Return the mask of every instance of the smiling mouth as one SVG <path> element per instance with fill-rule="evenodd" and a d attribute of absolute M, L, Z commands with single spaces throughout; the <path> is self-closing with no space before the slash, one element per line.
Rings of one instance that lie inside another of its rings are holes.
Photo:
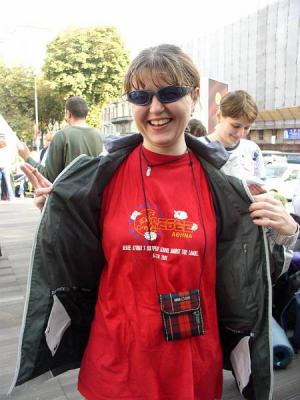
<path fill-rule="evenodd" d="M 152 126 L 163 126 L 168 124 L 171 120 L 170 118 L 164 118 L 166 119 L 156 120 L 151 120 L 147 122 Z"/>

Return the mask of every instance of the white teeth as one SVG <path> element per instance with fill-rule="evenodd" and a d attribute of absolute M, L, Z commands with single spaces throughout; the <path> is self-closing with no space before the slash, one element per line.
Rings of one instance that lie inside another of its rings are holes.
<path fill-rule="evenodd" d="M 169 119 L 161 119 L 163 120 L 158 120 L 148 121 L 153 125 L 158 126 L 163 125 L 169 122 L 171 120 Z"/>

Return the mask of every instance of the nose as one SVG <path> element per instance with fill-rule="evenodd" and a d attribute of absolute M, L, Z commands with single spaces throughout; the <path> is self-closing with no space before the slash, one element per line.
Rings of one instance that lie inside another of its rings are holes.
<path fill-rule="evenodd" d="M 164 107 L 163 102 L 162 104 L 154 94 L 153 96 L 150 105 L 150 109 L 148 110 L 152 113 L 159 113 L 163 111 L 164 109 Z"/>

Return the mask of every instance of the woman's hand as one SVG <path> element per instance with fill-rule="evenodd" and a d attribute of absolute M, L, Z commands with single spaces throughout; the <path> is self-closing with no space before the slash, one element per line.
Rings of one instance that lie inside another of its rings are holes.
<path fill-rule="evenodd" d="M 26 163 L 21 166 L 21 168 L 24 173 L 28 178 L 32 185 L 35 190 L 34 195 L 34 202 L 36 206 L 40 209 L 42 209 L 49 194 L 52 190 L 53 186 L 51 182 L 46 179 L 43 175 L 38 172 L 36 168 L 33 168 L 30 164 Z"/>
<path fill-rule="evenodd" d="M 286 236 L 295 234 L 297 230 L 297 224 L 291 216 L 284 207 L 280 201 L 275 199 L 271 195 L 263 194 L 253 196 L 255 202 L 250 205 L 249 210 L 254 223 L 259 226 L 269 227 L 278 233 Z"/>
<path fill-rule="evenodd" d="M 17 140 L 16 144 L 17 146 L 17 150 L 20 157 L 25 161 L 29 158 L 31 153 L 28 147 L 25 143 L 20 141 L 21 140 Z"/>

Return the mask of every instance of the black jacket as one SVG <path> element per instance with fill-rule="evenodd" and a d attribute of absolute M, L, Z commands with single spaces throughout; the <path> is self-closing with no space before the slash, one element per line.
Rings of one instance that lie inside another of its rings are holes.
<path fill-rule="evenodd" d="M 100 234 L 98 225 L 103 190 L 120 164 L 142 140 L 141 135 L 131 135 L 113 143 L 114 151 L 106 156 L 93 158 L 81 155 L 64 170 L 54 183 L 53 191 L 45 205 L 34 245 L 29 277 L 30 287 L 26 301 L 21 336 L 18 362 L 14 385 L 19 385 L 49 371 L 54 375 L 79 366 L 89 333 L 104 258 L 100 245 Z M 280 273 L 283 265 L 283 247 L 275 245 L 273 249 L 276 253 L 277 265 L 269 263 L 267 243 L 264 231 L 254 225 L 248 211 L 250 201 L 241 181 L 223 174 L 219 169 L 227 159 L 226 152 L 217 146 L 210 149 L 193 137 L 186 135 L 187 146 L 197 155 L 208 177 L 217 217 L 217 305 L 225 367 L 231 368 L 230 355 L 232 350 L 242 337 L 249 339 L 252 372 L 250 382 L 242 392 L 250 399 L 265 400 L 272 398 L 272 350 L 270 346 L 271 292 L 271 275 L 276 276 Z"/>

